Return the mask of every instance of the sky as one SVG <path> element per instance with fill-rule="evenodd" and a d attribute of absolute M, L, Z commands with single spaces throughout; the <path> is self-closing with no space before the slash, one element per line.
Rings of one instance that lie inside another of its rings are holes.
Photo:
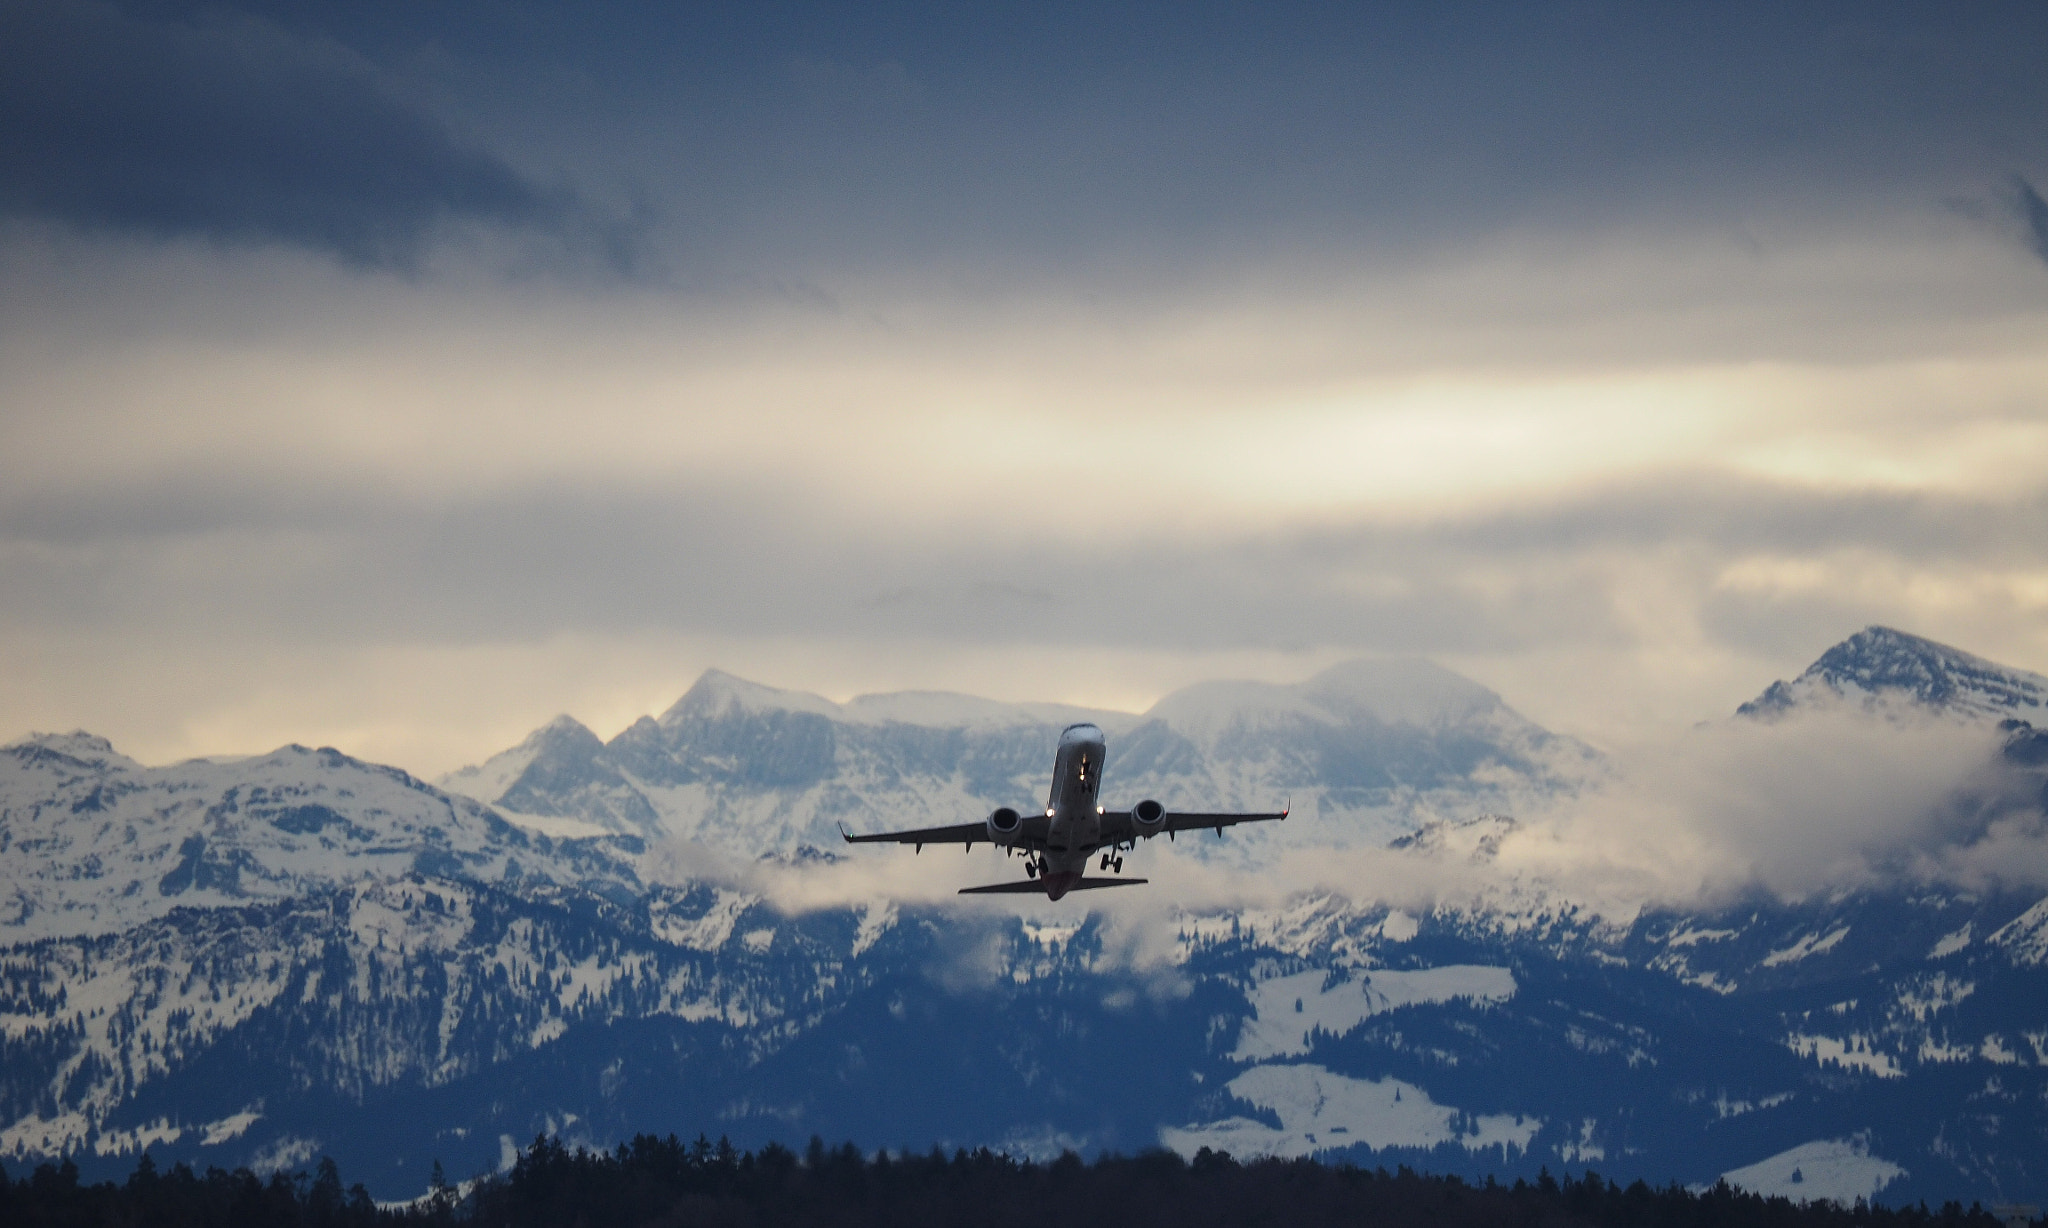
<path fill-rule="evenodd" d="M 1355 654 L 1423 654 L 1471 676 L 1547 727 L 1611 747 L 1717 717 L 1871 622 L 2048 673 L 2048 12 L 2037 4 L 846 5 L 45 3 L 0 6 L 0 737 L 85 727 L 146 762 L 323 743 L 431 775 L 486 757 L 562 711 L 607 735 L 673 701 L 704 668 L 833 696 L 921 687 L 1140 710 L 1174 687 L 1217 676 L 1293 681 Z"/>

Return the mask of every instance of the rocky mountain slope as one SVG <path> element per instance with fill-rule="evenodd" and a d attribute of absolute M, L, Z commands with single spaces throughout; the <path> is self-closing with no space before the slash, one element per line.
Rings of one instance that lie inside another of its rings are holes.
<path fill-rule="evenodd" d="M 327 1152 L 385 1197 L 418 1193 L 435 1158 L 457 1175 L 492 1168 L 539 1130 L 600 1144 L 636 1130 L 727 1133 L 740 1143 L 853 1138 L 868 1146 L 991 1145 L 1026 1151 L 1211 1147 L 1507 1176 L 1588 1167 L 1625 1179 L 1738 1182 L 1801 1197 L 2035 1199 L 2048 1190 L 2048 903 L 2037 886 L 1872 882 L 1790 903 L 1766 896 L 1597 916 L 1558 894 L 1516 889 L 1404 911 L 1373 900 L 1320 895 L 1230 911 L 1091 913 L 1071 903 L 921 908 L 887 901 L 791 912 L 734 882 L 651 877 L 644 842 L 677 820 L 657 806 L 694 787 L 741 823 L 778 822 L 798 841 L 835 805 L 855 814 L 1041 783 L 1044 736 L 1070 715 L 941 697 L 886 697 L 839 705 L 709 677 L 637 742 L 543 729 L 533 756 L 476 771 L 479 790 L 568 799 L 610 786 L 645 799 L 660 826 L 589 810 L 553 818 L 587 837 L 556 836 L 393 770 L 295 746 L 256 759 L 144 769 L 84 735 L 32 738 L 0 753 L 0 1156 L 13 1163 L 68 1151 L 91 1173 L 125 1171 L 142 1147 L 166 1161 L 293 1167 Z M 1579 753 L 1428 668 L 1373 666 L 1290 687 L 1195 687 L 1141 717 L 1105 717 L 1119 784 L 1291 782 L 1323 799 L 1370 796 L 1352 815 L 1408 834 L 1387 856 L 1422 877 L 1443 860 L 1486 866 L 1513 822 L 1479 803 L 1500 778 L 1545 789 L 1547 755 Z M 2016 718 L 2027 674 L 1982 675 L 1965 700 L 1919 688 L 1914 666 L 1863 687 L 1975 720 L 2010 719 L 1986 748 L 2013 798 L 2048 788 L 2048 737 Z M 1978 701 L 1999 686 L 2020 699 L 2004 709 Z M 555 754 L 578 773 L 533 772 Z"/>

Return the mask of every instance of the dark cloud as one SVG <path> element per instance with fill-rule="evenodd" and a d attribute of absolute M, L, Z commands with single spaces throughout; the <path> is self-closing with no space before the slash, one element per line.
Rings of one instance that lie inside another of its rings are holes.
<path fill-rule="evenodd" d="M 2021 219 L 2026 228 L 2025 237 L 2030 247 L 2039 258 L 2048 263 L 2048 203 L 2025 177 L 2015 175 L 2012 181 L 2017 208 Z"/>
<path fill-rule="evenodd" d="M 1232 5 L 1118 0 L 1091 6 L 874 3 L 511 5 L 462 0 L 418 6 L 239 0 L 311 42 L 329 37 L 396 71 L 431 60 L 432 88 L 540 166 L 575 165 L 579 184 L 640 183 L 663 207 L 664 239 L 693 273 L 797 278 L 809 267 L 951 260 L 998 278 L 1045 266 L 1090 267 L 1112 255 L 1122 276 L 1173 276 L 1185 261 L 1230 252 L 1361 251 L 1394 262 L 1508 227 L 1603 231 L 1631 217 L 1729 230 L 1799 205 L 1836 219 L 1845 200 L 1925 201 L 1989 182 L 2045 152 L 2038 121 L 2048 86 L 2030 53 L 2048 33 L 2041 5 L 1987 2 L 1964 20 L 1908 3 L 1732 3 L 1681 10 L 1597 1 L 1559 6 L 1476 0 L 1430 5 Z M 178 14 L 215 0 L 131 0 Z"/>
<path fill-rule="evenodd" d="M 336 43 L 294 35 L 264 21 L 219 18 L 209 23 L 136 20 L 106 6 L 63 0 L 56 3 L 0 6 L 0 213 L 62 221 L 80 228 L 243 244 L 281 243 L 317 250 L 362 267 L 416 269 L 437 231 L 459 221 L 517 228 L 591 244 L 614 265 L 628 259 L 615 234 L 586 217 L 571 192 L 537 185 L 502 159 L 454 137 L 444 125 L 384 89 L 371 65 Z"/>
<path fill-rule="evenodd" d="M 973 6 L 897 3 L 511 5 L 459 0 L 420 6 L 239 0 L 262 18 L 205 19 L 216 0 L 129 0 L 128 17 L 64 0 L 0 15 L 0 109 L 7 209 L 141 231 L 303 243 L 376 264 L 414 259 L 437 224 L 455 218 L 575 232 L 585 249 L 616 264 L 657 245 L 695 278 L 821 280 L 834 268 L 937 261 L 995 281 L 1115 260 L 1123 282 L 1235 257 L 1362 252 L 1395 263 L 1508 228 L 1608 231 L 1631 218 L 1726 231 L 1791 208 L 1835 219 L 1844 200 L 1934 200 L 2044 154 L 2038 119 L 2048 88 L 2030 53 L 2048 32 L 2041 5 L 1985 3 L 1966 20 L 1899 3 L 1729 4 L 1681 12 L 1616 4 L 1216 5 Z M 607 200 L 638 194 L 660 208 L 642 243 L 577 217 L 557 196 L 380 87 L 397 78 L 458 110 L 525 166 L 574 167 L 575 182 Z"/>

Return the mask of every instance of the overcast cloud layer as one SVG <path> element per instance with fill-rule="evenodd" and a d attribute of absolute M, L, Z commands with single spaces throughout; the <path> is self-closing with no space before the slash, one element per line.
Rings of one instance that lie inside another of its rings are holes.
<path fill-rule="evenodd" d="M 1612 746 L 1717 716 L 1866 623 L 1888 623 L 2032 670 L 2048 662 L 2048 18 L 2038 6 L 1379 6 L 1355 12 L 1188 7 L 616 6 L 98 4 L 64 0 L 0 13 L 0 729 L 92 728 L 144 760 L 324 742 L 429 774 L 484 757 L 564 709 L 607 733 L 673 700 L 705 666 L 833 695 L 921 686 L 1140 709 L 1172 686 L 1224 673 L 1292 680 L 1354 652 L 1422 652 L 1473 675 L 1541 722 Z"/>

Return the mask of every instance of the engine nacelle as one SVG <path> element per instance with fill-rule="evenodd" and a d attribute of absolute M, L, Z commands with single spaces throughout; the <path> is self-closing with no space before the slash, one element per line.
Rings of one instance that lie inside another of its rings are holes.
<path fill-rule="evenodd" d="M 1144 836 L 1155 835 L 1165 829 L 1167 814 L 1164 805 L 1156 800 L 1146 799 L 1137 803 L 1131 810 L 1133 824 L 1138 834 Z"/>
<path fill-rule="evenodd" d="M 1014 843 L 1021 831 L 1021 816 L 1015 809 L 1004 807 L 992 811 L 986 821 L 990 842 L 1000 845 L 1009 845 Z"/>

